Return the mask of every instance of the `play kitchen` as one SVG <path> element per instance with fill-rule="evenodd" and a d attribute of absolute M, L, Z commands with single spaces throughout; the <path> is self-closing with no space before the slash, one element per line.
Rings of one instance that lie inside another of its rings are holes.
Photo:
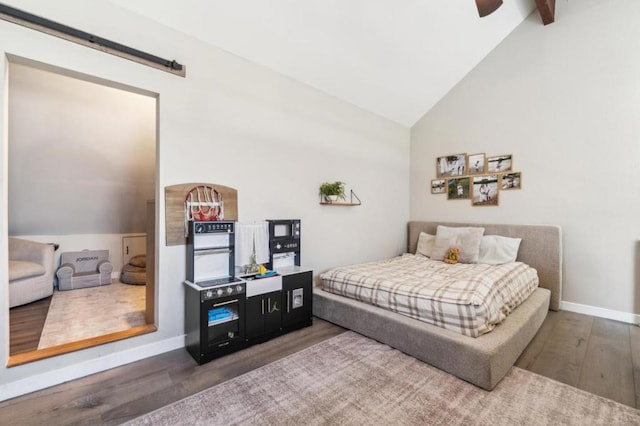
<path fill-rule="evenodd" d="M 312 325 L 312 271 L 300 267 L 300 241 L 301 227 L 300 220 L 270 220 L 268 240 L 269 260 L 266 267 L 262 266 L 257 273 L 240 274 L 235 257 L 236 249 L 243 249 L 236 245 L 236 221 L 190 221 L 188 225 L 186 272 L 185 320 L 186 346 L 188 351 L 199 364 L 294 330 Z"/>

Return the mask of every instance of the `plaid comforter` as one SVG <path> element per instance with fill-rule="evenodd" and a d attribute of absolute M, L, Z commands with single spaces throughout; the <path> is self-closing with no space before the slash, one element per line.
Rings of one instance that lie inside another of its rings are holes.
<path fill-rule="evenodd" d="M 500 265 L 474 264 L 460 264 L 450 265 L 440 261 L 434 261 L 419 255 L 406 254 L 392 259 L 336 268 L 321 274 L 323 290 L 370 304 L 472 337 L 477 337 L 490 331 L 534 291 L 539 282 L 536 270 L 521 262 L 517 262 Z"/>

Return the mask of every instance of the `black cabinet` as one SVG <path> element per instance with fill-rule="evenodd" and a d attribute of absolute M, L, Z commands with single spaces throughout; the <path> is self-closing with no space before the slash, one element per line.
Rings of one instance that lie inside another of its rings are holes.
<path fill-rule="evenodd" d="M 247 341 L 253 342 L 266 340 L 281 333 L 282 325 L 282 291 L 276 291 L 247 298 L 245 309 L 246 316 L 245 327 L 245 334 Z"/>
<path fill-rule="evenodd" d="M 282 301 L 284 305 L 282 316 L 282 325 L 283 331 L 288 331 L 312 325 L 312 271 L 301 272 L 289 274 L 282 277 L 283 297 Z"/>

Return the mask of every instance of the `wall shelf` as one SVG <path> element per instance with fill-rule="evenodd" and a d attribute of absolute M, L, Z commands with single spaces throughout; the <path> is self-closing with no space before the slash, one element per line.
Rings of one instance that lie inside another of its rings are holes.
<path fill-rule="evenodd" d="M 362 204 L 361 201 L 354 192 L 355 191 L 351 190 L 350 191 L 349 201 L 333 201 L 325 199 L 321 196 L 320 201 L 320 205 L 346 206 L 357 206 Z"/>

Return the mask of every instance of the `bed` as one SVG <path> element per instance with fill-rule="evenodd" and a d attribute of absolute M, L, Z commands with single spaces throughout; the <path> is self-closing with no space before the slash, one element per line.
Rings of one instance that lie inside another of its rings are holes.
<path fill-rule="evenodd" d="M 490 332 L 476 337 L 470 337 L 362 302 L 325 291 L 320 287 L 314 287 L 313 311 L 316 316 L 387 344 L 436 367 L 490 391 L 504 377 L 541 326 L 549 309 L 559 310 L 562 282 L 562 241 L 561 230 L 558 226 L 535 225 L 507 225 L 428 222 L 409 222 L 408 227 L 408 253 L 415 253 L 420 231 L 435 235 L 438 224 L 453 227 L 466 226 L 485 227 L 484 235 L 500 235 L 522 239 L 518 253 L 517 261 L 525 263 L 538 270 L 539 285 L 532 294 Z"/>

